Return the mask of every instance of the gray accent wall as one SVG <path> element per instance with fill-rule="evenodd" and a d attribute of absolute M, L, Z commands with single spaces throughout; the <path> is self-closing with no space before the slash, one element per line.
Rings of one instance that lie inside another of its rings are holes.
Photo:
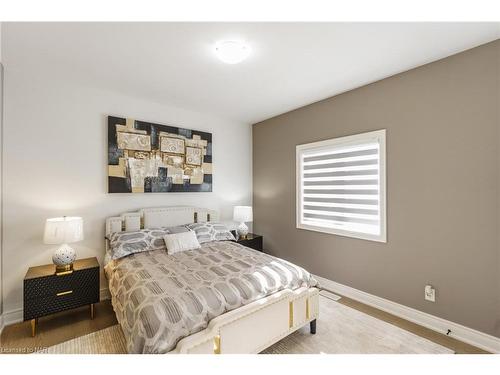
<path fill-rule="evenodd" d="M 281 115 L 253 125 L 253 199 L 255 232 L 264 235 L 265 247 L 270 253 L 297 263 L 317 275 L 478 330 L 500 338 L 500 249 L 499 242 L 500 176 L 499 161 L 500 141 L 499 130 L 500 40 L 493 42 Z M 387 244 L 297 229 L 295 223 L 295 145 L 370 131 L 387 128 Z M 429 283 L 436 288 L 437 298 L 435 303 L 424 301 L 424 286 Z"/>

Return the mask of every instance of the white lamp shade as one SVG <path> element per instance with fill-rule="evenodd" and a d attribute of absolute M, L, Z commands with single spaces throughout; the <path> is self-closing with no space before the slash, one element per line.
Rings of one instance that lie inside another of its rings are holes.
<path fill-rule="evenodd" d="M 64 244 L 77 242 L 83 240 L 83 221 L 81 217 L 59 217 L 57 218 L 51 218 L 46 220 L 44 235 L 44 244 Z"/>
<path fill-rule="evenodd" d="M 236 206 L 234 207 L 233 216 L 233 220 L 237 222 L 249 222 L 253 221 L 253 214 L 252 207 L 250 206 Z"/>

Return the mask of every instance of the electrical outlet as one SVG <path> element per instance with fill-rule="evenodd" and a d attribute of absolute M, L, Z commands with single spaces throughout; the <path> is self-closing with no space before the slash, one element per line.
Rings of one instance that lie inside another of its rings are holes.
<path fill-rule="evenodd" d="M 426 285 L 424 289 L 424 296 L 425 300 L 433 302 L 435 302 L 436 295 L 435 293 L 435 289 L 430 285 Z"/>

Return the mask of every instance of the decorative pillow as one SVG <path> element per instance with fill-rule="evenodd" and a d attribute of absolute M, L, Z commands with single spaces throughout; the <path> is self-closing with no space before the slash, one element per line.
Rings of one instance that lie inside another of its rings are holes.
<path fill-rule="evenodd" d="M 198 240 L 200 244 L 213 241 L 225 241 L 223 240 L 237 241 L 233 235 L 225 225 L 221 223 L 211 222 L 206 222 L 204 223 L 195 223 L 186 225 L 186 227 L 194 231 Z"/>
<path fill-rule="evenodd" d="M 188 231 L 187 227 L 174 227 L 170 228 L 150 228 L 137 231 L 119 232 L 112 233 L 108 238 L 110 242 L 109 244 L 111 259 L 118 259 L 139 252 L 155 250 L 166 250 L 166 246 L 163 237 L 168 234 Z"/>
<path fill-rule="evenodd" d="M 197 249 L 200 248 L 200 244 L 198 240 L 194 231 L 188 231 L 188 232 L 168 234 L 164 236 L 164 240 L 167 248 L 167 251 L 169 255 L 184 251 Z"/>

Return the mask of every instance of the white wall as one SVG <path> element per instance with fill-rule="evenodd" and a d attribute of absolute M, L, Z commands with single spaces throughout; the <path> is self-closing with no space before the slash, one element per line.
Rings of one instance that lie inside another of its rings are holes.
<path fill-rule="evenodd" d="M 26 61 L 37 57 L 16 53 L 10 54 L 10 50 L 17 47 L 11 39 L 4 50 L 5 74 L 4 168 L 4 222 L 3 273 L 4 310 L 7 315 L 22 308 L 22 280 L 29 266 L 50 263 L 53 247 L 41 244 L 45 218 L 63 215 L 79 215 L 85 219 L 85 240 L 74 245 L 79 257 L 97 256 L 102 262 L 104 247 L 104 221 L 106 217 L 143 207 L 171 205 L 197 205 L 221 210 L 223 220 L 231 220 L 233 204 L 251 204 L 251 129 L 249 125 L 236 123 L 211 116 L 126 96 L 120 93 L 93 87 L 85 80 L 84 72 L 63 73 L 52 66 L 34 65 Z M 107 194 L 107 154 L 106 117 L 109 114 L 213 132 L 214 178 L 212 193 L 119 194 Z M 102 277 L 101 286 L 106 286 Z"/>

